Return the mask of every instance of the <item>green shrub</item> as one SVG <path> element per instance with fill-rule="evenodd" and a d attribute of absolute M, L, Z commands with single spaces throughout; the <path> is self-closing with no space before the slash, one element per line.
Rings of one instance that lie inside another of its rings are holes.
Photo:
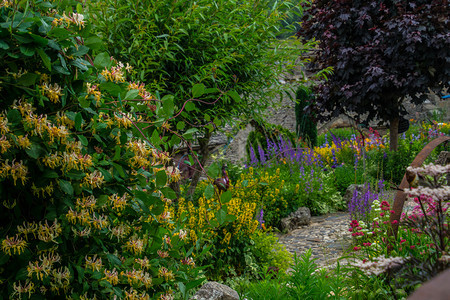
<path fill-rule="evenodd" d="M 0 109 L 0 196 L 4 206 L 1 211 L 0 298 L 15 298 L 51 299 L 64 297 L 78 299 L 86 298 L 109 299 L 116 298 L 153 299 L 162 296 L 168 297 L 176 287 L 183 287 L 184 294 L 202 281 L 188 246 L 183 226 L 172 222 L 164 203 L 176 195 L 166 187 L 168 181 L 177 180 L 176 175 L 165 168 L 169 155 L 156 147 L 164 140 L 161 129 L 148 125 L 157 119 L 164 120 L 171 115 L 159 108 L 165 100 L 158 101 L 145 90 L 145 86 L 126 82 L 127 68 L 104 52 L 91 59 L 92 48 L 99 40 L 90 34 L 89 23 L 81 16 L 82 8 L 79 4 L 74 14 L 68 2 L 59 3 L 66 9 L 62 16 L 50 2 L 24 1 L 11 7 L 1 6 L 0 11 L 0 59 Z M 151 141 L 145 137 L 153 134 Z"/>
<path fill-rule="evenodd" d="M 254 244 L 251 251 L 253 255 L 256 259 L 258 263 L 262 268 L 264 270 L 271 267 L 275 267 L 278 271 L 277 272 L 283 275 L 291 265 L 292 261 L 292 254 L 285 249 L 284 245 L 278 244 L 278 238 L 272 233 L 267 233 L 263 231 L 255 231 L 252 237 Z"/>

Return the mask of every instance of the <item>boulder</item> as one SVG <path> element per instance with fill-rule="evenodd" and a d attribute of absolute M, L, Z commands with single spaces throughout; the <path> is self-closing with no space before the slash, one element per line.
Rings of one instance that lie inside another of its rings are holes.
<path fill-rule="evenodd" d="M 217 282 L 206 282 L 196 293 L 190 300 L 239 300 L 239 296 L 237 292 L 229 287 L 225 285 L 221 284 Z"/>
<path fill-rule="evenodd" d="M 357 190 L 358 194 L 359 195 L 363 194 L 366 191 L 367 187 L 365 184 L 351 184 L 347 189 L 345 195 L 344 194 L 343 199 L 347 205 L 351 200 L 353 196 L 355 190 Z"/>
<path fill-rule="evenodd" d="M 305 207 L 300 207 L 298 210 L 292 213 L 287 217 L 282 219 L 281 222 L 282 231 L 289 232 L 294 229 L 304 225 L 309 225 L 311 221 L 311 213 L 309 208 Z"/>

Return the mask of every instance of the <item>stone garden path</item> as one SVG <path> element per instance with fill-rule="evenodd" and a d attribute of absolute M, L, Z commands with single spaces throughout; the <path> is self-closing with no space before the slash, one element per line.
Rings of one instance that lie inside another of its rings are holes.
<path fill-rule="evenodd" d="M 287 250 L 294 254 L 295 252 L 299 256 L 304 253 L 307 249 L 311 249 L 313 258 L 317 258 L 316 263 L 320 268 L 334 263 L 349 247 L 351 243 L 351 235 L 348 230 L 350 221 L 350 217 L 348 212 L 339 212 L 311 218 L 311 224 L 308 226 L 303 226 L 296 229 L 287 234 L 278 234 L 279 242 L 286 246 Z"/>

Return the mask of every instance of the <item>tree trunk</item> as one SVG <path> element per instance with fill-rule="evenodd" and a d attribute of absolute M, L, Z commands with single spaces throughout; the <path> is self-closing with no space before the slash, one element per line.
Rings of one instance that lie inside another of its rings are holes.
<path fill-rule="evenodd" d="M 191 181 L 188 191 L 186 196 L 190 198 L 194 193 L 196 187 L 199 181 L 202 171 L 200 167 L 203 167 L 209 157 L 210 152 L 209 149 L 210 134 L 211 133 L 207 132 L 204 138 L 199 139 L 199 148 L 200 146 L 199 152 L 202 156 L 200 160 L 200 166 L 196 169 Z"/>
<path fill-rule="evenodd" d="M 390 120 L 390 151 L 397 151 L 398 149 L 398 133 L 399 117 L 397 116 Z"/>

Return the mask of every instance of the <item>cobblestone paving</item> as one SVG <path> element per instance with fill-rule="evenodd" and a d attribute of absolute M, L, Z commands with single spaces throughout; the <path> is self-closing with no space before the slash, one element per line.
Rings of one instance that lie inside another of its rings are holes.
<path fill-rule="evenodd" d="M 317 258 L 316 264 L 321 267 L 334 263 L 344 252 L 351 245 L 351 233 L 348 231 L 350 220 L 348 212 L 340 212 L 311 218 L 311 224 L 294 230 L 287 234 L 279 234 L 279 242 L 287 247 L 285 248 L 292 253 L 297 253 L 298 257 L 308 249 L 311 249 L 313 258 Z"/>

